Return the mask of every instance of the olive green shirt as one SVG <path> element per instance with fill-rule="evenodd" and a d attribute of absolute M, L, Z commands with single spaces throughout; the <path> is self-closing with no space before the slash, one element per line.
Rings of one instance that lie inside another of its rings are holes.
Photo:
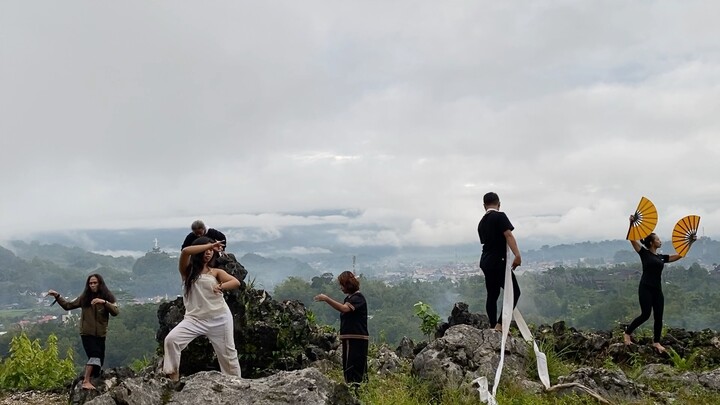
<path fill-rule="evenodd" d="M 119 306 L 115 303 L 107 302 L 104 304 L 98 304 L 87 307 L 82 307 L 80 322 L 80 334 L 102 337 L 106 337 L 109 319 L 109 315 L 116 316 L 119 314 Z M 69 311 L 81 307 L 80 301 L 80 297 L 68 302 L 61 296 L 57 296 L 57 302 L 62 308 Z"/>

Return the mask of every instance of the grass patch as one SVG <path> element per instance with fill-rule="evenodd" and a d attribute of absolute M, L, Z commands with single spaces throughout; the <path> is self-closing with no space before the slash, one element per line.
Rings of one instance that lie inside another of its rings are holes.
<path fill-rule="evenodd" d="M 549 377 L 550 377 L 551 384 L 556 384 L 558 377 L 568 375 L 573 371 L 574 367 L 565 363 L 562 359 L 567 353 L 567 349 L 564 349 L 559 352 L 556 352 L 552 340 L 542 340 L 537 343 L 540 351 L 544 353 L 546 357 Z M 532 342 L 528 342 L 528 349 L 530 356 L 527 367 L 527 372 L 530 379 L 539 382 L 539 373 L 538 375 L 536 356 L 533 347 Z"/>

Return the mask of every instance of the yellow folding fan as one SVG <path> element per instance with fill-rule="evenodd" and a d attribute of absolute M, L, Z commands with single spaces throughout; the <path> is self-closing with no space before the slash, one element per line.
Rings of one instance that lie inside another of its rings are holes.
<path fill-rule="evenodd" d="M 633 216 L 626 239 L 629 240 L 640 240 L 646 237 L 651 233 L 652 233 L 658 221 L 658 216 L 656 208 L 652 202 L 645 197 L 642 197 Z"/>
<path fill-rule="evenodd" d="M 685 257 L 689 251 L 692 244 L 696 239 L 698 229 L 700 220 L 700 216 L 694 215 L 689 215 L 682 218 L 678 221 L 673 229 L 672 236 L 672 243 L 678 255 Z"/>

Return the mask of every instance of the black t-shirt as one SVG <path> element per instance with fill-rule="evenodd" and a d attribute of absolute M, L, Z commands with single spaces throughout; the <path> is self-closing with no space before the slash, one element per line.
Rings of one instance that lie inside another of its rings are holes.
<path fill-rule="evenodd" d="M 349 312 L 340 312 L 340 339 L 368 339 L 367 314 L 367 306 L 366 299 L 360 291 L 358 291 L 345 297 L 344 302 L 349 304 L 353 310 Z"/>
<path fill-rule="evenodd" d="M 514 228 L 505 213 L 494 210 L 488 210 L 479 223 L 478 228 L 478 232 L 482 248 L 483 256 L 490 257 L 500 260 L 505 260 L 507 253 L 507 244 L 504 232 L 508 230 L 512 231 Z"/>
<path fill-rule="evenodd" d="M 225 235 L 221 232 L 213 228 L 209 228 L 205 234 L 203 235 L 216 241 L 223 241 L 222 246 L 223 244 L 223 250 L 225 249 L 227 241 Z M 192 245 L 193 242 L 200 237 L 191 231 L 186 237 L 181 247 L 183 249 L 188 246 Z"/>
<path fill-rule="evenodd" d="M 661 276 L 664 266 L 669 260 L 669 255 L 658 254 L 654 254 L 644 247 L 638 251 L 642 265 L 642 274 L 640 283 L 654 287 L 661 288 Z"/>

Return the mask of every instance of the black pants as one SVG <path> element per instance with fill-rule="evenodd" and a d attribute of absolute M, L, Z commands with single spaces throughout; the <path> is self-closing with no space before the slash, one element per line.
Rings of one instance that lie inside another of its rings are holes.
<path fill-rule="evenodd" d="M 361 339 L 342 339 L 342 363 L 345 382 L 349 384 L 354 383 L 367 382 L 367 363 L 369 340 Z"/>
<path fill-rule="evenodd" d="M 640 284 L 638 289 L 639 301 L 641 309 L 641 315 L 634 319 L 625 331 L 629 335 L 639 326 L 648 320 L 652 311 L 654 317 L 653 342 L 660 342 L 662 327 L 662 323 L 664 308 L 664 296 L 661 287 L 656 287 Z"/>
<path fill-rule="evenodd" d="M 480 265 L 485 277 L 485 284 L 487 293 L 486 306 L 486 310 L 491 327 L 495 327 L 497 323 L 502 323 L 502 313 L 498 318 L 497 309 L 497 301 L 500 295 L 500 291 L 504 286 L 506 263 L 504 259 L 500 259 L 494 258 L 489 255 L 483 254 L 481 258 Z M 514 272 L 511 273 L 514 297 L 513 304 L 513 309 L 516 307 L 521 293 Z"/>
<path fill-rule="evenodd" d="M 90 365 L 93 366 L 93 370 L 92 377 L 99 377 L 101 368 L 104 363 L 105 353 L 105 337 L 94 336 L 90 335 L 81 335 L 82 344 L 88 358 L 86 365 Z"/>

